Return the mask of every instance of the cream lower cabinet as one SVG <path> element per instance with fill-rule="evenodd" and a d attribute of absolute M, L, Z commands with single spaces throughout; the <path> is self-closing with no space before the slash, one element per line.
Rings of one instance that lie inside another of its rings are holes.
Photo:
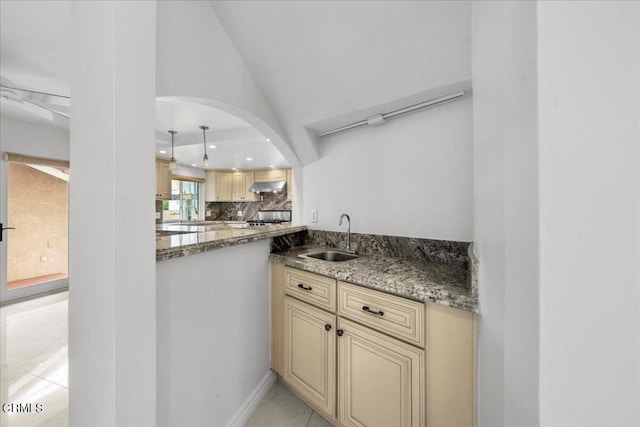
<path fill-rule="evenodd" d="M 348 427 L 471 427 L 475 425 L 475 407 L 476 319 L 473 313 L 431 303 L 422 303 L 347 283 L 272 262 L 271 275 L 271 299 L 272 369 L 280 375 L 284 383 L 334 425 Z"/>
<path fill-rule="evenodd" d="M 287 296 L 284 302 L 284 380 L 300 394 L 331 418 L 335 412 L 336 381 L 335 346 L 336 317 L 333 315 Z"/>
<path fill-rule="evenodd" d="M 341 318 L 338 323 L 338 358 L 338 425 L 358 427 L 404 427 L 424 425 L 424 373 L 425 351 L 379 333 L 371 329 Z"/>

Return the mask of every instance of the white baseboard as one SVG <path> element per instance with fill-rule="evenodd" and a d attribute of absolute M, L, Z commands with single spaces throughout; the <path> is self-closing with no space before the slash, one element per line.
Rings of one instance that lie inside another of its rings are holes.
<path fill-rule="evenodd" d="M 230 427 L 243 427 L 254 411 L 260 403 L 266 394 L 277 379 L 275 372 L 269 370 L 265 376 L 242 404 L 238 411 L 233 415 L 227 426 Z"/>

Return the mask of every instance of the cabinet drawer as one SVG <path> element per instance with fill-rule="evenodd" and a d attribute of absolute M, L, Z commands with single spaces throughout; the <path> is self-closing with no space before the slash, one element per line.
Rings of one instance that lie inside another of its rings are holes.
<path fill-rule="evenodd" d="M 336 308 L 336 280 L 312 273 L 287 267 L 285 269 L 285 293 L 319 307 L 335 312 Z"/>
<path fill-rule="evenodd" d="M 422 303 L 395 296 L 343 282 L 338 282 L 338 314 L 420 347 L 425 347 L 424 325 L 425 307 Z"/>

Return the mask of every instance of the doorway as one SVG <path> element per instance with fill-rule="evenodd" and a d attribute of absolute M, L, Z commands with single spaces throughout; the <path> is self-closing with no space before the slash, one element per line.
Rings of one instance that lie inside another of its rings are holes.
<path fill-rule="evenodd" d="M 1 250 L 3 267 L 0 277 L 0 302 L 4 303 L 10 301 L 64 288 L 68 286 L 68 211 L 69 167 L 68 162 L 9 154 L 5 154 L 3 163 L 2 208 L 1 214 L 4 226 L 13 228 L 3 231 Z"/>

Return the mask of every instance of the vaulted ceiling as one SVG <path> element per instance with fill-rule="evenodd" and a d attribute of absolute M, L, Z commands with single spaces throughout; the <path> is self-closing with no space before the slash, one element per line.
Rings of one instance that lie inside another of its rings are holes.
<path fill-rule="evenodd" d="M 393 101 L 471 79 L 471 9 L 469 1 L 209 1 L 210 6 L 218 17 L 271 107 L 297 155 L 305 164 L 318 157 L 318 146 L 313 134 L 329 123 L 367 111 L 377 112 Z M 2 1 L 1 28 L 0 74 L 11 79 L 16 86 L 69 95 L 70 18 L 68 2 L 18 2 Z M 165 133 L 168 123 L 158 123 L 159 135 Z M 16 113 L 13 108 L 4 106 L 4 112 Z"/>
<path fill-rule="evenodd" d="M 305 129 L 327 119 L 378 106 L 382 109 L 385 103 L 471 79 L 471 1 L 210 1 L 211 5 L 247 64 L 302 160 L 309 157 L 309 144 L 301 143 L 309 138 Z"/>

